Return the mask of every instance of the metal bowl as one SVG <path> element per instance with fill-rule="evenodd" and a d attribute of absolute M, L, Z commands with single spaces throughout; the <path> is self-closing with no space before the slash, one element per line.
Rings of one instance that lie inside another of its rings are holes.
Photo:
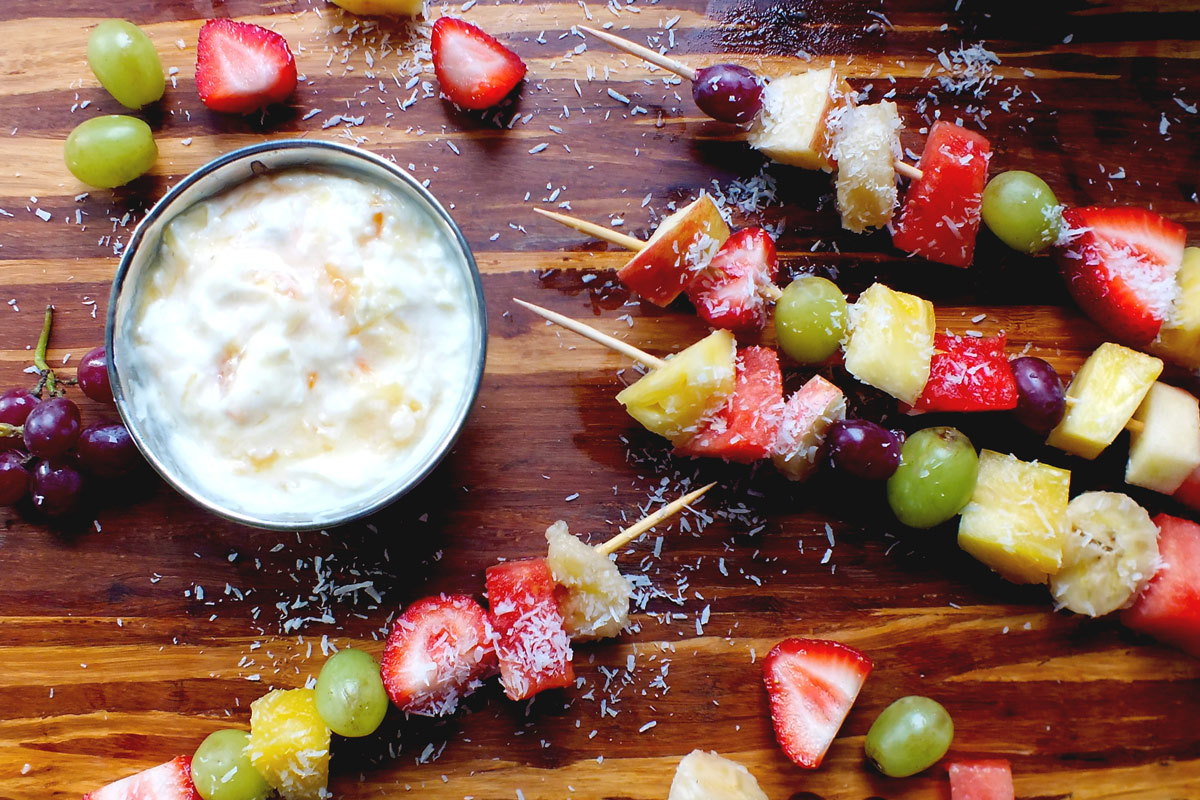
<path fill-rule="evenodd" d="M 392 163 L 363 150 L 319 140 L 281 140 L 241 148 L 205 164 L 169 191 L 149 212 L 135 230 L 118 267 L 109 302 L 106 329 L 109 374 L 117 408 L 139 450 L 164 480 L 193 502 L 227 519 L 254 527 L 276 530 L 315 530 L 340 525 L 371 514 L 409 492 L 429 474 L 453 446 L 478 393 L 485 364 L 487 338 L 485 304 L 478 269 L 466 239 L 446 210 L 415 178 Z M 283 509 L 268 515 L 250 513 L 207 494 L 173 457 L 163 438 L 163 430 L 171 425 L 171 419 L 139 420 L 131 409 L 131 393 L 136 393 L 141 378 L 131 357 L 127 333 L 142 279 L 157 253 L 165 224 L 198 202 L 259 175 L 302 166 L 340 172 L 376 183 L 424 208 L 457 252 L 468 297 L 467 306 L 473 320 L 473 370 L 458 397 L 452 424 L 443 432 L 428 457 L 382 484 L 368 496 L 312 514 L 299 514 Z"/>

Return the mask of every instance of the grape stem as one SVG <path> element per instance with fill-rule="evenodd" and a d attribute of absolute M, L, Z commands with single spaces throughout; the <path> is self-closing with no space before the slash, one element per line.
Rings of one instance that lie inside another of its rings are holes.
<path fill-rule="evenodd" d="M 21 425 L 14 425 L 7 423 L 0 423 L 0 438 L 21 438 L 24 434 L 24 427 Z"/>
<path fill-rule="evenodd" d="M 34 352 L 33 361 L 41 376 L 36 394 L 41 397 L 43 385 L 52 397 L 56 392 L 56 379 L 53 371 L 46 362 L 46 355 L 52 326 L 53 314 L 53 305 L 47 305 L 45 312 L 43 326 L 39 339 Z"/>

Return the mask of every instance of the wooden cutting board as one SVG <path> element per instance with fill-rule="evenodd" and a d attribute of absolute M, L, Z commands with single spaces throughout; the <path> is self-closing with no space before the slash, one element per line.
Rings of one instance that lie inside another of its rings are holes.
<path fill-rule="evenodd" d="M 631 372 L 624 359 L 536 320 L 510 302 L 516 295 L 590 322 L 655 353 L 671 353 L 704 333 L 685 303 L 663 310 L 631 300 L 612 278 L 624 255 L 533 215 L 532 207 L 569 203 L 571 212 L 644 237 L 669 205 L 706 188 L 745 202 L 734 221 L 784 226 L 778 246 L 785 272 L 833 274 L 851 296 L 877 279 L 935 301 L 941 328 L 1008 332 L 1009 342 L 1070 371 L 1104 336 L 1071 305 L 1049 260 L 1018 257 L 984 233 L 973 269 L 961 271 L 900 257 L 884 233 L 860 237 L 840 231 L 827 176 L 772 165 L 753 186 L 773 188 L 756 202 L 747 183 L 764 165 L 731 128 L 702 118 L 686 93 L 632 59 L 568 33 L 572 24 L 612 22 L 614 32 L 665 46 L 694 65 L 732 57 L 773 74 L 834 60 L 874 99 L 894 96 L 907 123 L 903 143 L 917 153 L 935 115 L 985 129 L 996 151 L 992 171 L 1024 167 L 1045 177 L 1063 202 L 1149 205 L 1200 234 L 1200 81 L 1195 0 L 1008 3 L 848 0 L 844 2 L 483 2 L 443 7 L 500 36 L 529 63 L 529 78 L 514 106 L 490 117 L 459 112 L 409 80 L 417 34 L 394 21 L 366 25 L 317 0 L 0 3 L 0 243 L 0 386 L 21 385 L 45 304 L 57 306 L 51 361 L 76 360 L 100 341 L 116 257 L 143 211 L 189 170 L 240 145 L 291 135 L 354 141 L 411 169 L 450 208 L 476 251 L 492 326 L 487 371 L 476 408 L 455 452 L 421 488 L 368 524 L 304 536 L 247 530 L 199 511 L 149 474 L 98 493 L 86 521 L 62 529 L 23 509 L 0 511 L 0 798 L 71 797 L 193 749 L 215 728 L 248 725 L 248 705 L 270 687 L 300 686 L 321 667 L 323 646 L 355 643 L 378 655 L 389 617 L 415 597 L 443 591 L 481 594 L 483 569 L 498 559 L 543 554 L 542 530 L 559 517 L 596 540 L 695 482 L 721 482 L 696 513 L 649 536 L 619 560 L 650 587 L 634 633 L 577 649 L 578 689 L 511 704 L 492 685 L 450 720 L 405 720 L 394 712 L 375 737 L 335 742 L 332 787 L 337 797 L 527 798 L 665 798 L 676 762 L 693 748 L 714 749 L 749 766 L 771 798 L 937 798 L 947 780 L 938 766 L 910 780 L 883 779 L 864 765 L 862 740 L 875 715 L 902 694 L 933 695 L 951 711 L 957 729 L 952 756 L 1011 759 L 1020 798 L 1200 798 L 1200 662 L 1132 635 L 1114 622 L 1054 613 L 1044 588 L 1010 586 L 955 548 L 952 528 L 906 533 L 890 516 L 880 490 L 824 476 L 793 486 L 770 471 L 670 458 L 665 442 L 638 429 L 612 398 Z M 151 175 L 115 192 L 86 190 L 64 170 L 61 144 L 84 118 L 121 111 L 92 78 L 83 55 L 90 25 L 112 15 L 144 25 L 173 74 L 164 100 L 144 115 L 156 130 L 161 156 Z M 786 635 L 836 638 L 869 652 L 876 667 L 820 771 L 799 771 L 773 743 L 758 658 Z M 196 30 L 211 15 L 268 24 L 289 38 L 306 78 L 288 106 L 256 120 L 206 112 L 193 85 Z M 1091 465 L 1045 448 L 1007 419 L 955 417 L 976 444 L 1074 469 L 1073 490 L 1123 487 L 1124 440 Z M 831 368 L 862 413 L 911 429 L 936 420 L 904 418 Z M 1186 513 L 1162 497 L 1129 490 L 1150 509 Z M 339 588 L 368 581 L 383 600 Z M 113 413 L 82 402 L 88 422 Z M 1177 370 L 1168 379 L 1197 388 Z"/>

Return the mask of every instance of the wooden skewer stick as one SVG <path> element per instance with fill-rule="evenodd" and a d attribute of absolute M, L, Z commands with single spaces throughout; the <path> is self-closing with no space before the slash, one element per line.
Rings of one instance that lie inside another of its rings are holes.
<path fill-rule="evenodd" d="M 534 207 L 535 212 L 573 229 L 634 252 L 641 251 L 647 245 L 643 241 L 631 236 L 610 229 L 603 226 L 556 212 L 549 211 Z"/>
<path fill-rule="evenodd" d="M 695 70 L 680 62 L 660 54 L 655 51 L 607 32 L 595 29 L 587 26 L 579 25 L 579 29 L 583 30 L 617 49 L 638 57 L 690 81 L 695 81 L 697 74 Z M 893 163 L 897 173 L 911 180 L 921 180 L 924 174 L 921 170 L 897 158 Z"/>
<path fill-rule="evenodd" d="M 514 302 L 543 318 L 582 336 L 623 354 L 632 359 L 657 369 L 667 363 L 662 359 L 651 355 L 619 339 L 601 332 L 587 325 L 553 311 L 513 297 Z"/>
<path fill-rule="evenodd" d="M 717 484 L 710 483 L 679 498 L 623 530 L 611 539 L 594 547 L 597 552 L 603 555 L 608 555 L 614 552 L 637 539 L 641 535 L 661 522 L 677 513 L 702 496 Z"/>
<path fill-rule="evenodd" d="M 1124 426 L 1124 429 L 1134 433 L 1140 434 L 1144 429 L 1145 426 L 1143 421 L 1131 418 L 1127 422 Z M 1077 404 L 1079 399 L 1069 396 L 1064 397 L 1065 404 L 1068 408 Z"/>

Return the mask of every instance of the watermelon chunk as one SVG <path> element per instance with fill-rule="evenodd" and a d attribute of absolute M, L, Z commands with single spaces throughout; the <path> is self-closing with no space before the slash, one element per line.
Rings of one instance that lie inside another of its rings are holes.
<path fill-rule="evenodd" d="M 202 800 L 193 783 L 191 775 L 191 757 L 179 756 L 172 760 L 117 781 L 83 796 L 83 800 Z"/>
<path fill-rule="evenodd" d="M 1015 796 L 1010 763 L 1006 760 L 980 760 L 978 761 L 949 763 L 948 767 L 951 796 L 951 800 L 1014 800 Z"/>
<path fill-rule="evenodd" d="M 988 140 L 979 134 L 945 121 L 937 121 L 931 128 L 919 164 L 924 176 L 909 187 L 893 231 L 893 245 L 908 253 L 922 256 L 931 261 L 966 268 L 971 264 L 981 217 L 982 194 L 986 181 L 991 148 Z"/>
<path fill-rule="evenodd" d="M 703 427 L 694 436 L 677 445 L 676 452 L 682 455 L 716 457 L 739 463 L 748 463 L 769 457 L 776 439 L 783 405 L 782 379 L 777 353 L 769 348 L 756 346 L 742 349 L 737 358 L 735 388 L 723 407 L 702 423 Z"/>
<path fill-rule="evenodd" d="M 1175 646 L 1200 658 L 1200 524 L 1160 513 L 1153 521 L 1159 526 L 1158 542 L 1161 562 L 1159 569 L 1133 605 L 1122 613 L 1121 620 L 1127 627 Z"/>
<path fill-rule="evenodd" d="M 967 337 L 935 333 L 935 352 L 932 358 L 930 376 L 914 408 L 927 411 L 953 411 L 957 412 L 1009 410 L 1016 407 L 1018 398 L 1014 375 L 1005 354 L 1006 337 L 1003 333 L 990 338 Z"/>
<path fill-rule="evenodd" d="M 1172 495 L 1174 499 L 1194 509 L 1200 510 L 1200 467 L 1197 467 L 1184 481 Z"/>
<path fill-rule="evenodd" d="M 526 699 L 544 690 L 569 686 L 574 680 L 570 642 L 557 597 L 557 585 L 544 558 L 500 563 L 486 569 L 485 580 L 490 607 L 490 621 L 496 636 L 496 651 L 499 661 L 501 683 L 507 696 L 514 700 Z"/>

